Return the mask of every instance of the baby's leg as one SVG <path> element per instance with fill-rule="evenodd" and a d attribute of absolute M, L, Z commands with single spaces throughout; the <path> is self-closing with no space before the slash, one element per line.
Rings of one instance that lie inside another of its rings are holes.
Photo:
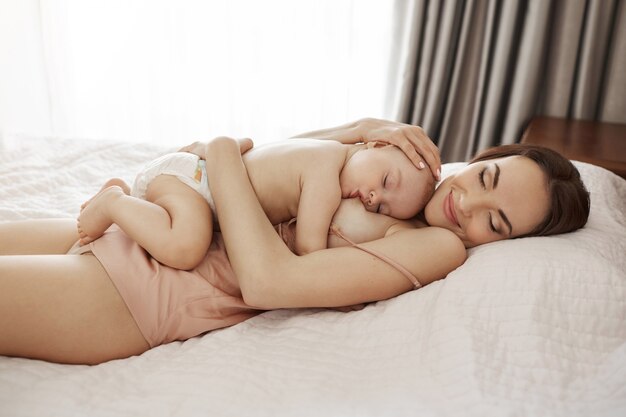
<path fill-rule="evenodd" d="M 190 269 L 198 265 L 203 259 L 211 243 L 213 231 L 213 214 L 207 202 L 199 193 L 172 176 L 166 175 L 160 175 L 152 181 L 147 190 L 145 199 L 160 207 L 168 214 L 169 222 L 161 225 L 161 231 L 152 239 L 148 240 L 144 243 L 137 242 L 143 247 L 156 259 L 165 264 L 178 269 Z"/>
<path fill-rule="evenodd" d="M 112 178 L 107 181 L 96 195 L 81 205 L 81 213 L 79 216 L 77 224 L 78 234 L 80 238 L 80 243 L 84 245 L 98 238 L 111 226 L 112 222 L 109 214 L 106 213 L 105 206 L 110 200 L 122 195 L 130 195 L 130 187 L 122 180 L 118 178 Z M 85 211 L 88 206 L 90 208 Z"/>
<path fill-rule="evenodd" d="M 109 179 L 101 188 L 100 191 L 101 191 L 111 186 L 119 186 L 126 195 L 130 195 L 131 190 L 127 183 L 121 179 L 119 178 L 111 178 L 113 179 Z M 86 207 L 95 196 L 85 202 L 81 205 L 81 211 Z"/>
<path fill-rule="evenodd" d="M 93 237 L 91 231 L 103 233 L 110 224 L 114 223 L 146 250 L 158 261 L 175 268 L 184 269 L 194 268 L 203 258 L 211 242 L 212 232 L 212 214 L 207 202 L 195 191 L 174 177 L 162 174 L 152 181 L 148 188 L 145 200 L 127 196 L 115 185 L 102 191 L 85 207 L 79 219 L 81 229 L 89 238 Z"/>

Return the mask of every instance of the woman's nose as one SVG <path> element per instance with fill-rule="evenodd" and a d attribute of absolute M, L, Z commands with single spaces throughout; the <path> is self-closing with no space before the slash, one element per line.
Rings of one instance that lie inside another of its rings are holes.
<path fill-rule="evenodd" d="M 482 207 L 486 204 L 485 197 L 482 195 L 478 195 L 474 193 L 463 192 L 459 196 L 457 209 L 461 212 L 463 216 L 468 217 L 471 215 L 472 211 Z"/>

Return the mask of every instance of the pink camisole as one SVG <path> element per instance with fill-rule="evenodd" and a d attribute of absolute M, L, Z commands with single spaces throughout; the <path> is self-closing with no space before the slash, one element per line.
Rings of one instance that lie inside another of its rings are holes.
<path fill-rule="evenodd" d="M 211 245 L 203 261 L 194 269 L 187 271 L 178 270 L 159 263 L 114 224 L 102 237 L 86 246 L 81 247 L 75 246 L 69 253 L 78 254 L 92 252 L 103 266 L 123 299 L 143 336 L 151 347 L 178 340 L 185 340 L 209 331 L 233 325 L 259 314 L 264 311 L 245 304 L 236 276 L 230 265 L 221 233 L 214 233 Z M 384 255 L 353 242 L 343 235 L 337 227 L 333 226 L 330 231 L 350 243 L 354 247 L 369 253 L 394 267 L 412 282 L 415 288 L 421 288 L 420 283 L 406 268 Z M 280 225 L 277 229 L 284 241 L 292 250 L 295 243 L 294 229 Z"/>

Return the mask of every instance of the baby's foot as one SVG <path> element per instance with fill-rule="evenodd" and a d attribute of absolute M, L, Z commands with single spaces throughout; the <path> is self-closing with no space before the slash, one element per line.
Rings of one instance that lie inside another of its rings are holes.
<path fill-rule="evenodd" d="M 100 191 L 101 191 L 111 186 L 119 186 L 123 191 L 125 195 L 130 195 L 130 188 L 126 182 L 119 178 L 112 178 L 105 182 L 105 184 L 101 187 Z M 80 207 L 81 211 L 90 203 L 92 199 L 98 195 L 97 193 L 95 196 L 83 203 Z"/>
<path fill-rule="evenodd" d="M 104 233 L 113 223 L 108 213 L 109 203 L 126 193 L 120 185 L 112 185 L 102 189 L 84 205 L 78 218 L 77 227 L 80 238 L 79 241 L 80 245 L 85 245 L 95 240 L 104 234 Z"/>

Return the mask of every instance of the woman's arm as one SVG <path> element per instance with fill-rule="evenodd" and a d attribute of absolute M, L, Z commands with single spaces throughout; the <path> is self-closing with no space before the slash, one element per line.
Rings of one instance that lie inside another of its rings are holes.
<path fill-rule="evenodd" d="M 393 121 L 370 118 L 366 118 L 332 128 L 317 130 L 300 134 L 293 138 L 307 138 L 335 140 L 345 144 L 352 144 L 362 142 L 373 142 L 378 141 L 392 144 L 400 148 L 407 155 L 414 165 L 421 169 L 425 167 L 422 157 L 430 168 L 435 178 L 440 179 L 441 160 L 438 149 L 421 127 Z"/>
<path fill-rule="evenodd" d="M 362 123 L 364 119 L 330 128 L 316 130 L 300 134 L 292 137 L 293 138 L 301 138 L 324 139 L 334 140 L 346 144 L 353 144 L 363 142 L 365 141 L 361 128 Z"/>
<path fill-rule="evenodd" d="M 237 142 L 229 138 L 218 138 L 207 144 L 207 171 L 221 229 L 232 266 L 239 280 L 244 300 L 251 305 L 265 309 L 296 307 L 333 307 L 349 305 L 389 298 L 410 290 L 413 286 L 398 270 L 358 249 L 349 247 L 322 250 L 299 257 L 290 252 L 265 215 L 249 182 Z M 435 228 L 402 230 L 387 237 L 364 245 L 392 258 L 417 276 L 423 285 L 444 277 L 465 260 L 465 250 L 459 239 L 447 230 Z"/>

